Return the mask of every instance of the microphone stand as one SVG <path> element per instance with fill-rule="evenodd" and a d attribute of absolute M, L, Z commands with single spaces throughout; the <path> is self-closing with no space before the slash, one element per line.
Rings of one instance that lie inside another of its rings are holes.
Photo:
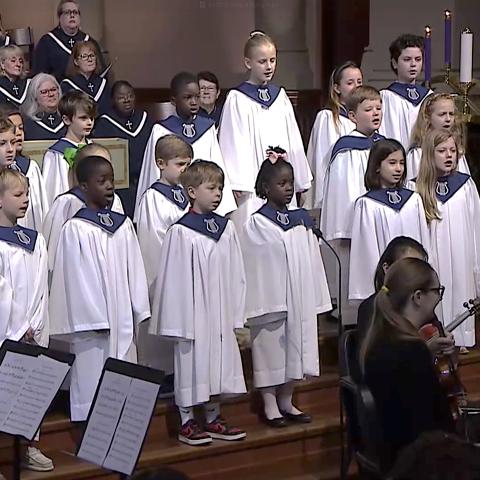
<path fill-rule="evenodd" d="M 337 263 L 338 275 L 338 291 L 337 298 L 338 320 L 338 342 L 340 342 L 343 331 L 342 308 L 342 268 L 340 259 L 337 253 L 330 243 L 325 238 L 320 229 L 314 227 L 313 232 L 327 247 L 333 254 Z M 342 480 L 346 479 L 346 473 L 345 456 L 344 433 L 344 415 L 341 391 L 339 388 L 339 406 L 340 428 L 341 455 L 340 462 L 340 479 Z"/>

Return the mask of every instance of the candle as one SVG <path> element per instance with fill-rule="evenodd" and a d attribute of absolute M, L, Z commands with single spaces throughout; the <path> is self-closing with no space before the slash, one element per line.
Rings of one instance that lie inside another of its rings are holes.
<path fill-rule="evenodd" d="M 451 65 L 451 48 L 452 26 L 452 16 L 450 10 L 445 10 L 445 26 L 444 31 L 445 35 L 444 44 L 444 61 L 446 65 Z"/>
<path fill-rule="evenodd" d="M 424 52 L 424 64 L 425 82 L 431 82 L 431 30 L 430 26 L 426 26 L 425 29 Z"/>
<path fill-rule="evenodd" d="M 461 38 L 460 66 L 460 83 L 467 83 L 471 82 L 472 78 L 473 51 L 473 35 L 472 31 L 468 27 L 462 31 Z"/>

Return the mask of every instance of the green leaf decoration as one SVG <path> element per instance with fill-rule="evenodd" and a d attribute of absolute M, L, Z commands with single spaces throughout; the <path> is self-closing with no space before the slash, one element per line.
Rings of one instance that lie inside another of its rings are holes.
<path fill-rule="evenodd" d="M 79 150 L 80 150 L 87 145 L 85 144 L 81 144 L 77 147 L 79 148 L 71 147 L 67 147 L 64 151 L 64 158 L 68 164 L 70 169 L 74 168 L 75 163 L 75 159 L 77 154 Z"/>

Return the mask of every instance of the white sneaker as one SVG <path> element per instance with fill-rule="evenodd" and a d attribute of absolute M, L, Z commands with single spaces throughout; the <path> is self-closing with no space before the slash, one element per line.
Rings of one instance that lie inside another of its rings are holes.
<path fill-rule="evenodd" d="M 54 470 L 54 466 L 52 460 L 44 455 L 38 448 L 29 446 L 26 451 L 24 462 L 22 463 L 22 467 L 29 470 L 43 472 Z"/>

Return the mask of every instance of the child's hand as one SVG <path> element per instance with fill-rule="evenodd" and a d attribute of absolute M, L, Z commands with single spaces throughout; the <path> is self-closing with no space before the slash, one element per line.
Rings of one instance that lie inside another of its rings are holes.
<path fill-rule="evenodd" d="M 243 191 L 241 191 L 233 190 L 233 194 L 238 206 L 240 200 L 245 196 L 247 195 L 247 192 Z"/>
<path fill-rule="evenodd" d="M 34 338 L 34 330 L 30 326 L 24 335 L 23 339 L 27 342 L 31 342 Z"/>

